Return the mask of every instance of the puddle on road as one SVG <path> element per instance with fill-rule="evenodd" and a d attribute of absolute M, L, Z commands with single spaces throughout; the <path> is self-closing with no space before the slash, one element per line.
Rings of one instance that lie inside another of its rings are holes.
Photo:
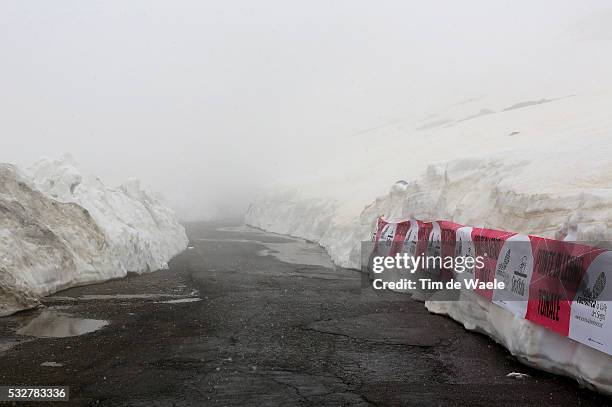
<path fill-rule="evenodd" d="M 250 233 L 255 235 L 255 239 L 197 239 L 204 241 L 224 241 L 247 242 L 253 242 L 265 245 L 267 248 L 256 253 L 260 256 L 272 256 L 283 262 L 295 264 L 319 266 L 327 268 L 334 268 L 334 266 L 325 250 L 318 245 L 295 237 L 270 233 L 244 225 L 240 226 L 220 228 L 216 230 L 228 232 Z M 267 242 L 263 239 L 258 240 L 257 235 L 268 237 L 271 236 L 282 238 L 284 242 Z"/>
<path fill-rule="evenodd" d="M 68 337 L 81 335 L 95 331 L 109 324 L 109 322 L 104 320 L 89 319 L 76 317 L 69 314 L 48 310 L 44 310 L 40 314 L 16 331 L 19 335 L 39 337 Z"/>
<path fill-rule="evenodd" d="M 300 240 L 284 243 L 263 243 L 267 248 L 256 253 L 261 256 L 266 256 L 270 255 L 286 263 L 310 265 L 319 266 L 327 268 L 334 268 L 331 260 L 322 248 L 315 244 Z"/>
<path fill-rule="evenodd" d="M 53 304 L 65 302 L 86 301 L 124 300 L 128 301 L 135 300 L 143 300 L 173 298 L 184 298 L 188 295 L 192 296 L 198 294 L 197 290 L 191 290 L 191 293 L 181 294 L 153 293 L 131 294 L 89 294 L 73 297 L 62 296 L 54 295 L 43 298 L 43 303 L 48 304 Z M 174 290 L 179 291 L 186 286 L 183 285 Z M 59 308 L 59 306 L 55 306 L 54 308 Z"/>
<path fill-rule="evenodd" d="M 266 234 L 270 233 L 259 229 L 245 225 L 242 225 L 238 226 L 234 226 L 217 228 L 216 230 L 224 232 L 234 232 L 243 233 L 262 234 Z"/>
<path fill-rule="evenodd" d="M 197 238 L 196 241 L 207 242 L 227 242 L 246 243 L 261 243 L 259 240 L 245 239 L 220 238 Z"/>
<path fill-rule="evenodd" d="M 200 298 L 184 298 L 180 299 L 176 299 L 174 300 L 162 301 L 158 302 L 158 303 L 167 304 L 172 304 L 189 303 L 202 301 L 202 299 Z"/>

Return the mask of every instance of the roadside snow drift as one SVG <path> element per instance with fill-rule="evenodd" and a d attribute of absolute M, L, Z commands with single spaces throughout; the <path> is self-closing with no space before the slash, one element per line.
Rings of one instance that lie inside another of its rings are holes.
<path fill-rule="evenodd" d="M 361 242 L 370 240 L 379 215 L 391 222 L 411 218 L 426 220 L 448 219 L 461 224 L 542 236 L 591 242 L 611 241 L 612 187 L 612 120 L 609 114 L 612 94 L 602 93 L 526 103 L 508 103 L 495 106 L 484 97 L 427 114 L 426 118 L 397 121 L 343 141 L 341 155 L 329 166 L 316 171 L 311 181 L 292 188 L 272 188 L 263 192 L 251 205 L 246 216 L 246 223 L 263 229 L 313 240 L 325 247 L 336 264 L 358 270 L 361 266 Z M 549 331 L 528 321 L 516 318 L 509 312 L 473 297 L 461 302 L 427 301 L 429 311 L 448 315 L 472 329 L 486 333 L 505 346 L 521 360 L 543 369 L 571 376 L 587 385 L 612 394 L 612 357 Z M 487 110 L 487 114 L 473 114 Z"/>
<path fill-rule="evenodd" d="M 172 212 L 140 189 L 137 180 L 127 183 L 114 190 L 106 188 L 100 180 L 82 176 L 70 160 L 43 160 L 34 165 L 27 175 L 11 165 L 0 163 L 0 317 L 37 305 L 40 297 L 68 287 L 122 277 L 129 272 L 139 273 L 166 268 L 169 260 L 187 247 L 187 239 L 184 229 L 176 220 Z"/>

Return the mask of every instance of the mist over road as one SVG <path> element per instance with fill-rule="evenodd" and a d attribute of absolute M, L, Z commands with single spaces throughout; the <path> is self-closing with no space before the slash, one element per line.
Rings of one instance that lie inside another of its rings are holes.
<path fill-rule="evenodd" d="M 71 404 L 111 406 L 292 405 L 473 405 L 501 406 L 523 404 L 559 405 L 563 404 L 602 405 L 609 400 L 579 387 L 576 382 L 524 367 L 503 349 L 482 335 L 471 333 L 447 318 L 429 314 L 422 305 L 399 293 L 362 288 L 361 275 L 355 271 L 333 268 L 325 252 L 315 244 L 226 223 L 194 223 L 186 226 L 192 247 L 171 261 L 169 270 L 68 290 L 45 299 L 48 311 L 110 322 L 98 330 L 84 335 L 55 338 L 35 338 L 17 335 L 14 331 L 41 313 L 39 309 L 8 317 L 2 328 L 3 344 L 10 349 L 0 353 L 1 382 L 7 385 L 70 385 Z M 529 373 L 530 377 L 520 380 L 505 376 L 511 372 Z M 46 362 L 56 362 L 56 366 L 40 366 Z"/>

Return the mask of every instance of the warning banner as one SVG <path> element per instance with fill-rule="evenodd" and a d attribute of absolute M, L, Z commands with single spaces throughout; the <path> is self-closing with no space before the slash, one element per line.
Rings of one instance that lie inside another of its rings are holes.
<path fill-rule="evenodd" d="M 484 262 L 484 267 L 475 269 L 475 279 L 481 282 L 489 283 L 494 281 L 497 265 L 501 250 L 506 240 L 515 234 L 501 231 L 479 228 L 474 228 L 472 232 L 472 238 L 476 251 L 476 257 L 480 256 Z M 491 301 L 493 297 L 493 290 L 488 288 L 476 288 L 475 292 Z M 509 260 L 502 257 L 501 262 L 505 263 Z"/>
<path fill-rule="evenodd" d="M 374 235 L 374 251 L 377 256 L 398 256 L 405 253 L 411 256 L 426 255 L 432 257 L 463 259 L 478 258 L 482 260 L 478 268 L 467 262 L 437 263 L 427 267 L 421 262 L 418 268 L 419 275 L 434 276 L 436 281 L 447 282 L 471 280 L 477 283 L 465 285 L 482 297 L 522 318 L 608 354 L 612 354 L 612 317 L 608 317 L 608 310 L 612 305 L 612 251 L 583 244 L 483 228 L 474 228 L 447 221 L 423 222 L 415 219 L 392 223 L 380 218 L 377 223 L 377 229 Z"/>

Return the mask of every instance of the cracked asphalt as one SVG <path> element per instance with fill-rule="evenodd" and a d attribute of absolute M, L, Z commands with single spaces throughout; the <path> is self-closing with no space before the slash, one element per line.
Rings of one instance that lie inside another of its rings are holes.
<path fill-rule="evenodd" d="M 187 225 L 191 248 L 172 260 L 169 270 L 68 290 L 45 299 L 46 310 L 31 310 L 3 319 L 0 329 L 0 383 L 7 385 L 70 385 L 71 400 L 57 405 L 132 406 L 264 406 L 325 405 L 333 406 L 454 405 L 510 406 L 525 405 L 605 405 L 611 400 L 583 388 L 571 380 L 525 367 L 501 347 L 482 335 L 471 333 L 450 319 L 428 313 L 423 305 L 401 294 L 362 288 L 362 276 L 354 271 L 332 267 L 324 251 L 314 244 L 227 223 L 196 223 Z M 39 338 L 16 335 L 15 330 L 44 311 L 55 310 L 84 318 L 109 320 L 109 325 L 86 335 L 58 338 Z M 519 380 L 505 376 L 511 372 L 528 373 L 529 377 Z M 45 362 L 56 362 L 56 367 L 40 366 Z M 178 299 L 192 302 L 166 302 Z"/>

